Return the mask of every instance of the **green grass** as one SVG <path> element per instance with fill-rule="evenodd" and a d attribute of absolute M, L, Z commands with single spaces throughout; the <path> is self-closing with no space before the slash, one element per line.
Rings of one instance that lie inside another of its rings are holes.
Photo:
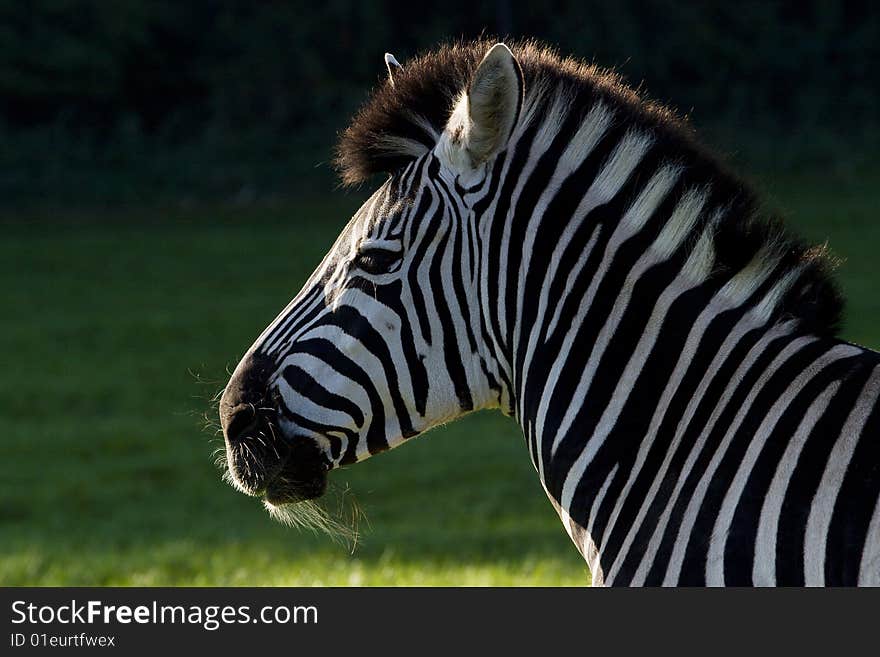
<path fill-rule="evenodd" d="M 330 540 L 273 524 L 259 505 L 222 484 L 211 460 L 212 444 L 202 416 L 239 355 L 291 297 L 322 256 L 358 201 L 341 195 L 332 200 L 285 207 L 178 208 L 170 211 L 67 212 L 8 217 L 1 224 L 0 279 L 4 291 L 0 391 L 3 457 L 0 461 L 0 585 L 325 585 L 585 584 L 589 575 L 542 492 L 516 425 L 498 414 L 480 413 L 411 441 L 406 447 L 333 474 L 336 488 L 349 487 L 367 517 L 355 554 Z M 845 337 L 869 346 L 880 346 L 880 309 L 874 260 L 880 232 L 876 214 L 878 179 L 826 180 L 818 176 L 774 180 L 766 186 L 774 202 L 793 217 L 791 223 L 812 240 L 828 241 L 845 263 L 840 273 L 850 306 Z"/>

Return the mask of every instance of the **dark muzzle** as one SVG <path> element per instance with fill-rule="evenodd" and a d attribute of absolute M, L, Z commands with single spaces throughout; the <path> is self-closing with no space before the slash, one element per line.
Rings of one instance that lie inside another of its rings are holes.
<path fill-rule="evenodd" d="M 221 398 L 219 412 L 225 440 L 229 472 L 238 489 L 249 495 L 262 496 L 270 503 L 275 505 L 319 497 L 325 490 L 329 465 L 314 439 L 303 436 L 286 437 L 279 428 L 277 402 L 271 399 L 267 384 L 276 366 L 270 358 L 249 353 L 237 366 Z"/>

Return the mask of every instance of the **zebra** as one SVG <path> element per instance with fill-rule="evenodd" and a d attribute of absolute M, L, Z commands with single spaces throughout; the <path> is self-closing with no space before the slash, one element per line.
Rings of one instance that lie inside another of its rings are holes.
<path fill-rule="evenodd" d="M 763 208 L 756 193 L 703 146 L 686 120 L 626 85 L 616 73 L 573 59 L 533 40 L 504 44 L 483 39 L 445 45 L 402 65 L 386 54 L 387 76 L 341 136 L 335 159 L 344 185 L 359 185 L 379 174 L 387 178 L 353 217 L 300 292 L 254 342 L 234 371 L 219 403 L 230 481 L 275 511 L 324 494 L 329 471 L 397 446 L 428 429 L 479 409 L 498 409 L 518 422 L 542 486 L 598 585 L 880 585 L 880 355 L 837 338 L 844 303 L 831 273 L 835 264 L 825 247 L 810 246 L 790 234 L 775 214 Z"/>

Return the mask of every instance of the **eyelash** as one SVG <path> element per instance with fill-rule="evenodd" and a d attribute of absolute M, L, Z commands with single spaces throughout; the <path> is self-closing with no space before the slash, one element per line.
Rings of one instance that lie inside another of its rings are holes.
<path fill-rule="evenodd" d="M 374 248 L 361 250 L 354 258 L 354 266 L 368 274 L 375 275 L 379 275 L 387 273 L 400 261 L 402 254 L 384 249 Z"/>

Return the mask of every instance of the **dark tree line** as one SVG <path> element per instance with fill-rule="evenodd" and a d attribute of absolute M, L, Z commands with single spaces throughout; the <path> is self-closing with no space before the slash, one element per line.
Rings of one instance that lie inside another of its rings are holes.
<path fill-rule="evenodd" d="M 38 181 L 42 193 L 50 193 L 61 162 L 111 164 L 123 168 L 152 160 L 153 177 L 162 178 L 162 168 L 178 162 L 189 186 L 217 173 L 210 165 L 201 173 L 195 161 L 222 158 L 291 162 L 291 173 L 328 159 L 329 142 L 383 72 L 382 53 L 391 50 L 402 60 L 444 39 L 490 34 L 537 37 L 583 58 L 619 68 L 629 80 L 692 115 L 696 123 L 730 133 L 779 134 L 796 142 L 800 136 L 819 134 L 860 143 L 863 131 L 876 130 L 880 84 L 875 68 L 880 59 L 880 11 L 856 2 L 684 2 L 669 0 L 534 3 L 445 1 L 441 3 L 331 0 L 313 3 L 230 0 L 118 0 L 1 0 L 0 5 L 0 167 L 24 162 L 23 172 L 0 174 L 0 193 Z M 231 175 L 233 187 L 261 177 L 254 166 Z M 207 187 L 225 184 L 223 174 Z"/>

